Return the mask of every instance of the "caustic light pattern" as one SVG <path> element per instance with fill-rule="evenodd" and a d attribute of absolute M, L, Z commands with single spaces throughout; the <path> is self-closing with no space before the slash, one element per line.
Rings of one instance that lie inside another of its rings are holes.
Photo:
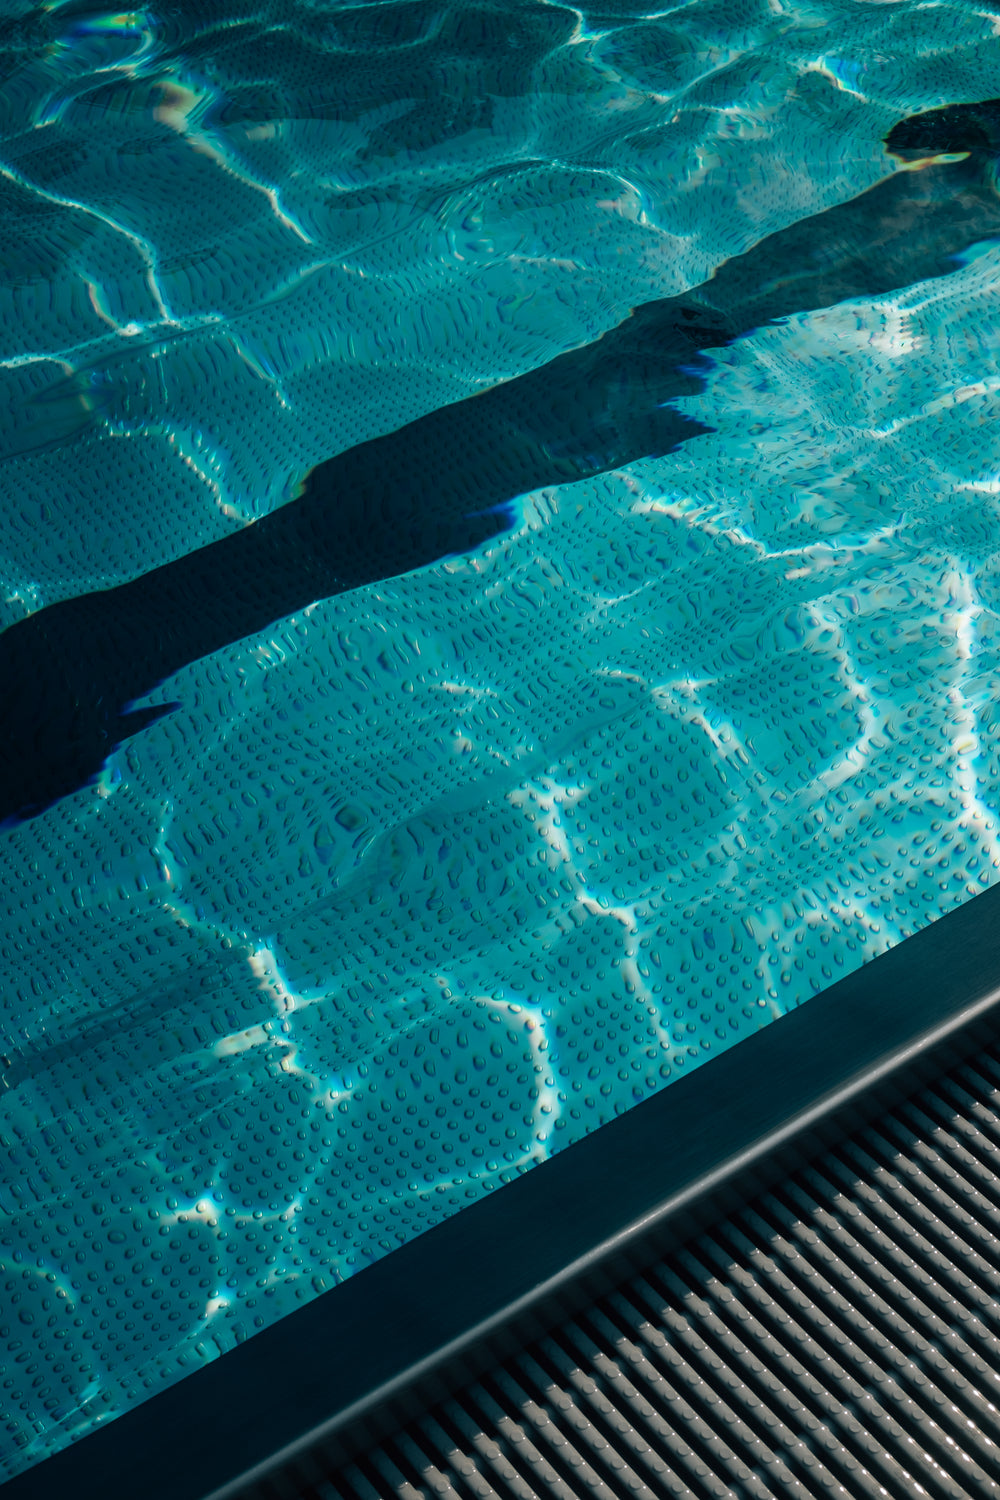
<path fill-rule="evenodd" d="M 5 1351 L 0 1472 L 12 1474 L 159 1389 L 614 1116 L 995 880 L 1000 863 L 997 728 L 1000 496 L 996 304 L 1000 250 L 973 245 L 948 275 L 795 315 L 714 350 L 676 410 L 705 430 L 671 453 L 519 495 L 511 530 L 472 552 L 312 603 L 179 669 L 150 702 L 181 705 L 115 750 L 99 779 L 1 835 L 0 1339 Z M 0 619 L 10 627 L 60 601 L 118 586 L 277 511 L 316 464 L 594 343 L 635 308 L 703 284 L 723 262 L 901 171 L 881 142 L 903 116 L 1000 94 L 997 16 L 971 4 L 693 4 L 674 11 L 604 0 L 598 12 L 547 4 L 208 4 L 121 12 L 56 1 L 7 5 L 0 26 L 0 453 Z"/>

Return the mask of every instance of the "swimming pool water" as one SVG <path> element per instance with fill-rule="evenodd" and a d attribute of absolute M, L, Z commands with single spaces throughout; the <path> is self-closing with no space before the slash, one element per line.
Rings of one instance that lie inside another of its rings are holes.
<path fill-rule="evenodd" d="M 714 350 L 679 409 L 707 430 L 672 453 L 520 497 L 513 529 L 470 554 L 318 601 L 177 671 L 149 701 L 180 706 L 115 751 L 100 780 L 2 833 L 0 1182 L 1 1478 L 81 1436 L 647 1096 L 995 880 L 1000 863 L 997 731 L 1000 443 L 995 420 L 999 247 L 982 245 L 949 275 L 786 319 Z M 114 14 L 92 3 L 3 4 L 0 14 L 1 622 L 146 573 L 277 510 L 315 464 L 595 341 L 636 307 L 683 292 L 765 237 L 854 197 L 895 170 L 880 141 L 902 115 L 1000 94 L 1000 20 L 985 4 L 837 3 L 570 7 L 542 3 L 174 3 Z"/>

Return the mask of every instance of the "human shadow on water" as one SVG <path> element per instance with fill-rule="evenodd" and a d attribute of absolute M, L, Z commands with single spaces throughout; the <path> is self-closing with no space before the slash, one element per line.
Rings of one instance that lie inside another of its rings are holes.
<path fill-rule="evenodd" d="M 709 280 L 675 297 L 644 304 L 602 337 L 539 368 L 339 454 L 311 469 L 297 498 L 241 531 L 121 585 L 54 604 L 9 627 L 0 637 L 0 828 L 21 822 L 96 779 L 114 748 L 177 705 L 133 706 L 181 667 L 323 598 L 466 552 L 512 525 L 512 500 L 538 487 L 571 482 L 670 452 L 695 435 L 712 431 L 669 404 L 704 389 L 705 352 L 788 316 L 892 291 L 953 272 L 971 245 L 1000 236 L 1000 204 L 994 175 L 1000 140 L 1000 99 L 933 110 L 896 123 L 885 142 L 904 167 L 850 201 L 794 224 L 722 264 Z"/>

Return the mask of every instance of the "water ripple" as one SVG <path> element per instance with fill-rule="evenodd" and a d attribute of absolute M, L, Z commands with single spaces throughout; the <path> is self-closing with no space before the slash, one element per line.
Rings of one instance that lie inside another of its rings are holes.
<path fill-rule="evenodd" d="M 233 1344 L 741 1038 L 995 879 L 1000 868 L 1000 508 L 995 246 L 977 246 L 954 273 L 897 293 L 790 318 L 718 351 L 686 413 L 710 431 L 669 457 L 521 498 L 514 530 L 476 554 L 309 607 L 177 673 L 168 692 L 184 706 L 116 751 L 101 783 L 4 836 L 0 1256 L 19 1327 L 55 1329 L 33 1346 L 42 1374 L 11 1378 L 0 1471 L 12 1473 Z M 0 611 L 5 622 L 168 562 L 276 509 L 317 462 L 597 339 L 637 305 L 695 285 L 762 237 L 854 196 L 888 172 L 880 138 L 903 113 L 982 95 L 1000 44 L 998 18 L 972 4 L 722 3 L 325 3 L 203 0 L 118 13 L 78 0 L 7 4 L 0 28 L 0 201 L 5 227 L 0 294 Z"/>

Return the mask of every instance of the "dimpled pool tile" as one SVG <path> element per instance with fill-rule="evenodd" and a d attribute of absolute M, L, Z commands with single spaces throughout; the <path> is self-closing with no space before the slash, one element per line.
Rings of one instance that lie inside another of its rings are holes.
<path fill-rule="evenodd" d="M 995 403 L 997 249 L 986 247 L 937 280 L 789 318 L 715 351 L 679 407 L 706 430 L 670 455 L 515 498 L 512 530 L 470 554 L 319 601 L 177 671 L 151 698 L 175 709 L 113 753 L 98 782 L 7 831 L 0 866 L 0 1323 L 5 1344 L 0 1475 L 13 1474 L 227 1349 L 744 1037 L 998 878 L 999 448 Z M 887 175 L 881 137 L 903 114 L 981 95 L 998 61 L 994 18 L 969 6 L 698 4 L 664 15 L 627 0 L 576 11 L 539 3 L 237 5 L 217 0 L 116 13 L 73 4 L 7 4 L 0 26 L 0 190 L 7 238 L 0 287 L 0 618 L 7 625 L 60 599 L 118 584 L 230 535 L 293 499 L 310 467 L 451 404 L 447 440 L 473 483 L 489 488 L 502 465 L 477 435 L 474 395 L 598 339 L 637 306 L 696 285 L 765 236 L 857 195 Z M 416 429 L 409 461 L 432 476 L 441 452 Z M 510 387 L 509 420 L 529 422 L 524 387 Z"/>

